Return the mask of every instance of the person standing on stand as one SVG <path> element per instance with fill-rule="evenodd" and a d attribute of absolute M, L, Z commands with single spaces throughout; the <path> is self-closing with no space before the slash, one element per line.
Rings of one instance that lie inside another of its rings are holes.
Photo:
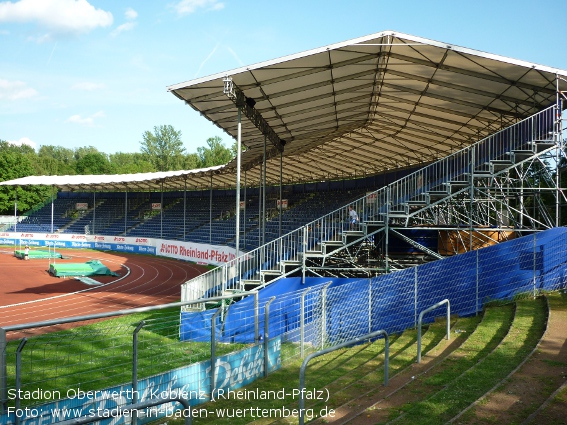
<path fill-rule="evenodd" d="M 355 226 L 359 221 L 359 218 L 356 212 L 351 205 L 350 207 L 349 205 L 349 215 L 350 225 L 350 229 L 353 230 Z"/>

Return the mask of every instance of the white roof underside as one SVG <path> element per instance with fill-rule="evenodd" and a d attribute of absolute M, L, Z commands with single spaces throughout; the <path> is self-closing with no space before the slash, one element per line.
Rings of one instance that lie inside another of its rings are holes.
<path fill-rule="evenodd" d="M 65 191 L 135 191 L 184 190 L 186 181 L 187 189 L 201 188 L 195 185 L 196 180 L 207 179 L 210 188 L 211 175 L 219 172 L 225 166 L 216 166 L 197 170 L 185 170 L 162 172 L 112 175 L 74 175 L 52 176 L 30 176 L 8 181 L 0 182 L 0 185 L 16 185 L 20 186 L 37 185 L 55 186 Z"/>
<path fill-rule="evenodd" d="M 223 92 L 223 78 L 230 76 L 235 86 L 247 97 L 255 100 L 255 110 L 277 136 L 267 141 L 267 184 L 280 184 L 280 153 L 277 140 L 284 140 L 282 176 L 284 184 L 368 176 L 395 169 L 411 167 L 430 162 L 454 152 L 555 103 L 557 76 L 567 78 L 567 71 L 547 67 L 390 31 L 386 31 L 356 39 L 170 86 L 168 90 L 236 139 L 237 135 L 237 106 Z M 242 115 L 242 142 L 246 149 L 242 156 L 242 166 L 249 186 L 259 182 L 265 139 L 264 133 L 250 120 Z M 236 164 L 235 160 L 215 170 L 182 173 L 177 177 L 170 177 L 169 187 L 183 188 L 186 177 L 190 188 L 210 188 L 212 173 L 214 187 L 234 187 Z M 76 176 L 71 176 L 63 187 L 72 188 Z M 567 90 L 567 83 L 559 78 L 559 90 Z"/>

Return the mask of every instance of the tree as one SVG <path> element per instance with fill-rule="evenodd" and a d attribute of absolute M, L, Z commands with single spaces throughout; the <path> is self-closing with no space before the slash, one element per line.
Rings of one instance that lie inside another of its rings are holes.
<path fill-rule="evenodd" d="M 119 174 L 126 174 L 139 173 L 152 172 L 156 171 L 152 163 L 141 153 L 130 153 L 117 152 L 117 153 L 108 155 L 114 173 Z"/>
<path fill-rule="evenodd" d="M 44 171 L 37 174 L 58 175 L 71 175 L 75 174 L 75 159 L 73 150 L 58 146 L 48 145 L 42 145 L 38 152 L 38 167 Z"/>
<path fill-rule="evenodd" d="M 12 145 L 5 141 L 0 140 L 0 181 L 6 181 L 28 176 L 35 174 L 35 169 L 29 156 L 31 153 L 29 147 Z M 0 214 L 11 214 L 14 210 L 14 203 L 17 192 L 18 206 L 18 211 L 26 211 L 38 204 L 45 201 L 50 195 L 51 188 L 42 186 L 28 186 L 24 188 L 18 187 L 0 186 Z"/>
<path fill-rule="evenodd" d="M 199 168 L 199 164 L 200 160 L 197 154 L 195 153 L 192 153 L 185 155 L 183 159 L 183 164 L 182 168 L 185 170 L 190 170 Z"/>
<path fill-rule="evenodd" d="M 164 125 L 160 126 L 155 126 L 153 133 L 148 131 L 144 132 L 141 144 L 141 151 L 154 166 L 157 171 L 168 171 L 181 168 L 181 160 L 185 151 L 181 138 L 181 132 L 176 130 L 170 125 Z"/>
<path fill-rule="evenodd" d="M 107 174 L 112 174 L 112 168 L 107 156 L 107 155 L 100 152 L 91 152 L 86 154 L 77 160 L 75 167 L 78 174 L 92 174 L 96 175 Z"/>
<path fill-rule="evenodd" d="M 208 147 L 201 147 L 197 148 L 199 160 L 198 168 L 204 168 L 213 166 L 226 164 L 232 160 L 235 155 L 233 150 L 224 146 L 222 139 L 218 135 L 207 139 L 206 144 L 207 142 Z"/>
<path fill-rule="evenodd" d="M 73 156 L 76 162 L 77 161 L 78 161 L 85 156 L 90 154 L 94 154 L 101 153 L 96 147 L 90 146 L 86 146 L 82 147 L 74 148 L 73 152 Z"/>

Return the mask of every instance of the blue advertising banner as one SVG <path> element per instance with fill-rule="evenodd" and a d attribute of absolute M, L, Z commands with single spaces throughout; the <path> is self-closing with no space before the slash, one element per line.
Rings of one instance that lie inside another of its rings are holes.
<path fill-rule="evenodd" d="M 134 245 L 123 243 L 92 242 L 88 241 L 75 241 L 51 240 L 29 239 L 16 239 L 0 238 L 0 245 L 28 245 L 30 248 L 47 247 L 81 249 L 95 249 L 105 251 L 127 252 L 134 253 L 156 255 L 156 248 L 152 246 Z"/>
<path fill-rule="evenodd" d="M 131 384 L 126 384 L 98 391 L 86 391 L 79 388 L 70 388 L 65 391 L 48 391 L 52 398 L 64 398 L 54 402 L 32 407 L 27 407 L 17 410 L 12 406 L 8 407 L 7 412 L 0 416 L 0 425 L 14 425 L 17 416 L 21 425 L 45 425 L 84 416 L 109 418 L 100 421 L 106 425 L 119 425 L 131 422 L 132 413 L 127 410 L 135 395 L 139 403 L 152 399 L 160 399 L 167 400 L 172 397 L 181 397 L 187 399 L 192 406 L 229 397 L 231 392 L 252 382 L 264 374 L 264 344 L 258 344 L 242 350 L 217 358 L 215 364 L 215 389 L 211 398 L 211 360 L 205 361 L 140 380 L 135 394 Z M 145 423 L 166 417 L 181 417 L 191 413 L 182 411 L 182 406 L 176 402 L 165 402 L 164 404 L 138 412 L 139 423 Z M 281 364 L 280 350 L 282 345 L 279 337 L 268 341 L 268 371 L 272 372 L 280 368 Z M 11 388 L 8 392 L 8 399 L 13 401 L 16 391 Z M 209 410 L 214 411 L 214 406 Z"/>

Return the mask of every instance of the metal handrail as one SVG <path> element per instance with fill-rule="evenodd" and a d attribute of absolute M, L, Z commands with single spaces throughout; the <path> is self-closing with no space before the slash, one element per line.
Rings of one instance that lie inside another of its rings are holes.
<path fill-rule="evenodd" d="M 299 394 L 299 424 L 304 425 L 304 397 L 303 395 L 305 391 L 305 374 L 308 362 L 316 357 L 329 353 L 338 349 L 347 347 L 376 337 L 383 334 L 385 338 L 385 352 L 384 375 L 384 386 L 387 386 L 388 382 L 389 354 L 389 340 L 388 333 L 384 330 L 378 330 L 359 337 L 325 349 L 318 351 L 307 356 L 300 367 L 299 380 L 299 386 L 298 390 Z"/>
<path fill-rule="evenodd" d="M 120 316 L 136 313 L 141 313 L 175 307 L 182 307 L 197 304 L 201 302 L 200 300 L 192 300 L 154 306 L 144 307 L 93 314 L 35 322 L 5 326 L 0 328 L 0 411 L 5 410 L 7 401 L 7 374 L 6 353 L 7 341 L 6 332 L 23 330 L 27 329 L 59 325 L 69 323 Z M 250 291 L 235 294 L 231 294 L 209 298 L 207 301 L 220 301 L 227 299 L 251 295 L 255 296 L 254 305 L 255 316 L 254 319 L 255 339 L 256 344 L 259 340 L 258 291 Z"/>
<path fill-rule="evenodd" d="M 507 153 L 513 150 L 526 149 L 531 142 L 544 140 L 551 141 L 549 133 L 554 127 L 555 112 L 557 107 L 553 105 L 546 109 L 498 132 L 484 138 L 474 144 L 445 157 L 362 197 L 350 203 L 357 212 L 361 222 L 385 222 L 389 213 L 399 211 L 410 201 L 426 202 L 428 191 L 435 190 L 444 191 L 449 194 L 448 184 L 452 181 L 465 181 L 467 176 L 474 172 L 491 160 L 500 159 Z M 302 242 L 307 238 L 307 246 L 314 244 L 317 240 L 321 242 L 337 240 L 342 232 L 349 229 L 346 221 L 348 205 L 344 205 L 317 219 L 262 246 L 243 254 L 219 267 L 189 281 L 183 285 L 182 298 L 189 297 L 196 299 L 210 296 L 212 291 L 220 292 L 229 289 L 244 290 L 244 280 L 259 276 L 266 270 L 274 270 L 281 261 L 298 258 L 302 251 L 307 249 Z"/>
<path fill-rule="evenodd" d="M 277 297 L 273 296 L 264 304 L 264 333 L 263 337 L 264 351 L 264 377 L 267 377 L 269 373 L 269 358 L 268 354 L 269 342 L 269 323 L 270 305 Z"/>
<path fill-rule="evenodd" d="M 450 338 L 450 303 L 449 299 L 445 299 L 420 312 L 418 320 L 418 326 L 417 349 L 417 363 L 421 363 L 421 329 L 423 316 L 427 313 L 443 305 L 443 304 L 447 304 L 446 339 L 449 340 Z"/>

